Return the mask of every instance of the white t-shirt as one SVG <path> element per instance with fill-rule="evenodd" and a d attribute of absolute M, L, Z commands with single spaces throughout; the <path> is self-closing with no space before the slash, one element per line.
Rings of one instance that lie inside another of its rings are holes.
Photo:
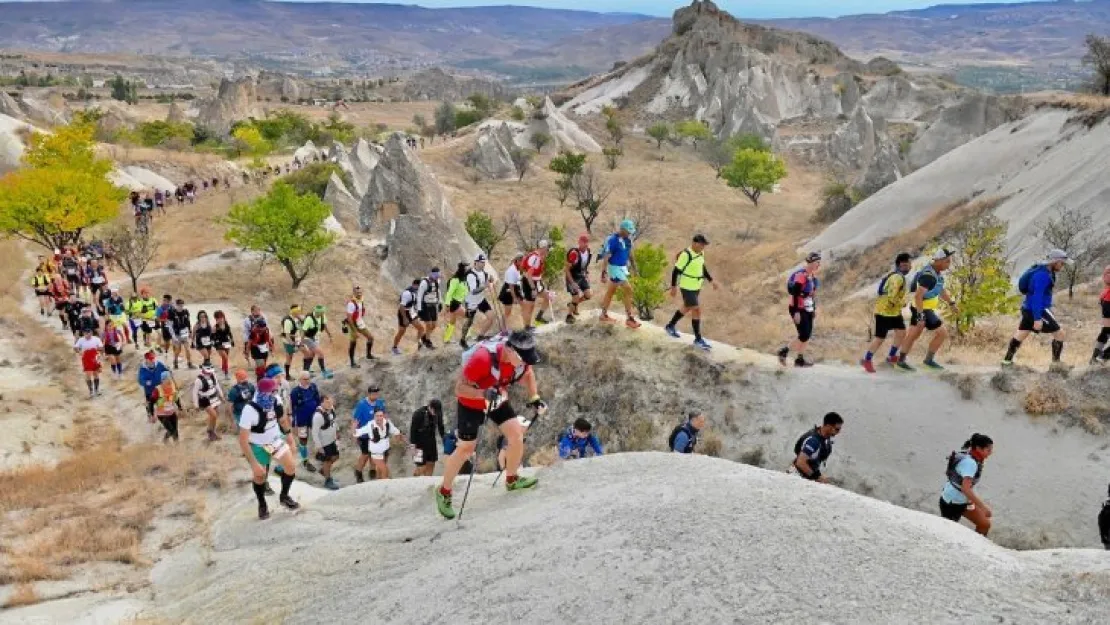
<path fill-rule="evenodd" d="M 376 419 L 370 422 L 356 431 L 359 436 L 369 436 L 368 448 L 371 454 L 382 454 L 389 450 L 391 445 L 391 437 L 398 435 L 402 432 L 387 418 L 383 426 L 379 426 Z M 378 442 L 374 442 L 376 431 Z"/>
<path fill-rule="evenodd" d="M 347 317 L 356 319 L 356 324 L 360 329 L 365 327 L 365 305 L 361 302 L 348 301 L 346 307 Z"/>
<path fill-rule="evenodd" d="M 103 348 L 103 343 L 100 338 L 95 336 L 85 337 L 81 336 L 75 341 L 74 346 L 76 349 L 83 353 L 89 351 L 99 350 Z"/>
<path fill-rule="evenodd" d="M 520 285 L 521 281 L 521 274 L 515 263 L 511 263 L 506 270 L 504 274 L 504 282 L 511 285 Z"/>
<path fill-rule="evenodd" d="M 473 270 L 467 274 L 466 280 L 468 292 L 465 301 L 468 310 L 477 308 L 482 301 L 486 299 L 486 286 L 492 282 L 488 271 L 482 272 Z"/>
<path fill-rule="evenodd" d="M 276 408 L 281 405 L 284 410 L 284 404 L 279 396 L 274 396 L 274 409 L 271 413 L 264 432 L 258 433 L 251 431 L 249 435 L 249 443 L 257 445 L 263 445 L 272 444 L 283 439 L 276 413 Z M 239 420 L 239 427 L 249 429 L 257 425 L 261 416 L 249 402 L 242 410 Z"/>

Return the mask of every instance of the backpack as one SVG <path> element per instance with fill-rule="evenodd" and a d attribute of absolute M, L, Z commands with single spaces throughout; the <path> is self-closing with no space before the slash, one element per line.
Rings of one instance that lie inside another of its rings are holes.
<path fill-rule="evenodd" d="M 1027 269 L 1020 277 L 1018 281 L 1018 290 L 1023 295 L 1028 295 L 1031 287 L 1031 282 L 1033 275 L 1045 266 L 1041 264 L 1034 264 Z"/>
<path fill-rule="evenodd" d="M 795 457 L 800 454 L 805 440 L 818 431 L 817 426 L 812 429 L 807 431 L 800 436 L 797 440 L 794 446 L 794 451 Z"/>
<path fill-rule="evenodd" d="M 498 355 L 507 343 L 507 337 L 496 337 L 475 344 L 462 353 L 461 364 L 465 367 L 471 358 L 476 354 L 478 349 L 485 349 L 491 355 L 491 374 L 496 380 L 500 381 L 500 372 Z"/>
<path fill-rule="evenodd" d="M 881 297 L 884 295 L 884 291 L 887 283 L 890 278 L 896 275 L 904 275 L 899 271 L 896 270 L 889 273 L 885 276 L 881 280 L 878 285 L 877 291 L 877 295 Z"/>
<path fill-rule="evenodd" d="M 970 456 L 970 452 L 961 450 L 962 451 L 952 451 L 948 458 L 946 473 L 949 481 L 956 490 L 962 492 L 962 487 L 963 477 L 956 472 L 957 465 L 964 459 Z M 976 473 L 972 478 L 973 485 L 976 485 L 980 479 L 982 472 L 982 464 L 977 462 L 977 468 Z"/>
<path fill-rule="evenodd" d="M 805 269 L 801 269 L 791 273 L 788 278 L 786 284 L 786 290 L 787 294 L 792 295 L 791 289 L 795 282 L 795 278 L 798 274 L 805 273 Z"/>
<path fill-rule="evenodd" d="M 674 428 L 671 433 L 668 439 L 668 449 L 673 452 L 678 433 L 685 431 L 690 435 L 691 442 L 688 446 L 691 450 L 697 441 L 697 435 L 690 432 L 688 427 L 689 421 L 685 421 Z"/>

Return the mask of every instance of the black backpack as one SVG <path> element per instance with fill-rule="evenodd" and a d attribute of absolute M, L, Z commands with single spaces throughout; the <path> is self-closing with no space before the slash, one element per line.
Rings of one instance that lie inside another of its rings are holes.
<path fill-rule="evenodd" d="M 674 428 L 671 433 L 668 439 L 668 450 L 673 452 L 678 433 L 685 431 L 691 436 L 691 448 L 696 445 L 697 439 L 697 435 L 689 432 L 688 425 L 689 421 L 685 421 Z"/>
<path fill-rule="evenodd" d="M 795 456 L 801 453 L 802 447 L 805 440 L 818 431 L 817 426 L 812 429 L 807 431 L 800 436 L 797 440 L 794 446 L 794 452 Z"/>

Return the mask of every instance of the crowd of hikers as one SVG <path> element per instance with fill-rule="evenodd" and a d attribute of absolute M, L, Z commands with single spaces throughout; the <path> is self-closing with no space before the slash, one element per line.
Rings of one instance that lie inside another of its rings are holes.
<path fill-rule="evenodd" d="M 205 422 L 207 441 L 219 440 L 221 414 L 237 434 L 239 446 L 250 467 L 261 518 L 269 517 L 267 477 L 272 464 L 281 479 L 280 504 L 293 510 L 300 506 L 288 493 L 298 469 L 323 475 L 325 488 L 339 489 L 332 471 L 340 455 L 336 398 L 318 389 L 315 378 L 331 379 L 320 340 L 334 341 L 325 304 L 307 308 L 294 303 L 275 325 L 255 305 L 236 330 L 222 311 L 190 313 L 183 299 L 166 294 L 158 301 L 144 288 L 124 299 L 106 276 L 103 250 L 91 245 L 40 258 L 31 281 L 43 316 L 57 314 L 62 326 L 73 334 L 91 398 L 99 395 L 102 356 L 117 379 L 124 374 L 123 351 L 129 344 L 144 354 L 137 375 L 151 423 L 161 423 L 165 442 L 178 442 L 183 395 Z M 500 278 L 482 253 L 447 276 L 436 266 L 402 290 L 397 306 L 397 325 L 390 351 L 401 355 L 401 341 L 413 329 L 419 352 L 457 341 L 464 353 L 455 385 L 455 428 L 446 427 L 444 403 L 434 397 L 413 412 L 406 435 L 391 418 L 380 388 L 372 383 L 351 411 L 350 431 L 359 452 L 353 471 L 355 481 L 390 478 L 389 454 L 396 444 L 407 446 L 417 476 L 434 476 L 443 449 L 443 473 L 435 495 L 437 512 L 449 519 L 462 516 L 454 503 L 454 484 L 460 473 L 473 474 L 482 427 L 489 421 L 498 431 L 498 464 L 508 491 L 531 489 L 538 478 L 521 474 L 527 430 L 548 408 L 538 392 L 535 328 L 556 319 L 554 294 L 544 278 L 550 243 L 542 240 L 535 249 L 514 256 Z M 860 363 L 868 373 L 875 373 L 874 358 L 889 337 L 892 343 L 884 361 L 899 371 L 914 371 L 907 358 L 923 333 L 931 333 L 922 367 L 943 370 L 936 358 L 948 337 L 939 304 L 958 310 L 958 304 L 945 286 L 945 275 L 958 251 L 943 246 L 914 274 L 910 253 L 899 254 L 877 288 L 873 337 Z M 638 328 L 629 280 L 636 272 L 632 251 L 636 224 L 624 219 L 595 254 L 586 234 L 567 252 L 563 279 L 568 298 L 564 320 L 574 325 L 583 303 L 594 298 L 589 269 L 596 262 L 603 291 L 599 318 L 604 324 L 616 321 L 607 312 L 619 293 L 630 329 Z M 1052 362 L 1060 362 L 1065 336 L 1051 309 L 1056 274 L 1072 262 L 1062 250 L 1052 250 L 1020 276 L 1021 318 L 1001 364 L 1009 367 L 1030 333 L 1050 334 Z M 981 535 L 989 533 L 992 511 L 974 492 L 994 445 L 988 436 L 977 433 L 949 457 L 939 501 L 940 515 L 951 520 L 968 519 Z M 706 283 L 717 289 L 704 257 L 709 240 L 699 233 L 674 259 L 669 294 L 682 300 L 665 328 L 666 334 L 679 339 L 678 324 L 689 316 L 695 348 L 710 350 L 701 328 L 700 293 Z M 777 353 L 784 367 L 793 352 L 795 367 L 813 366 L 804 356 L 816 325 L 822 256 L 814 252 L 786 279 L 787 311 L 797 336 Z M 828 482 L 823 469 L 845 420 L 831 412 L 796 441 L 790 470 L 811 481 Z M 374 360 L 374 343 L 360 286 L 355 285 L 345 304 L 340 329 L 347 337 L 349 367 L 361 368 L 356 356 L 361 338 L 367 360 Z M 587 419 L 576 419 L 552 442 L 564 460 L 603 454 L 603 446 Z M 667 447 L 678 454 L 693 454 L 708 417 L 694 411 L 672 430 Z M 1110 267 L 1106 268 L 1101 302 L 1103 323 L 1089 362 L 1101 363 L 1110 358 Z M 518 383 L 524 388 L 532 420 L 520 416 L 509 400 L 508 389 Z M 189 393 L 180 391 L 175 374 L 183 365 L 197 372 Z M 1110 501 L 1098 520 L 1102 538 L 1110 549 Z M 232 358 L 240 352 L 245 365 L 231 374 Z M 514 312 L 519 310 L 519 329 L 514 329 Z"/>

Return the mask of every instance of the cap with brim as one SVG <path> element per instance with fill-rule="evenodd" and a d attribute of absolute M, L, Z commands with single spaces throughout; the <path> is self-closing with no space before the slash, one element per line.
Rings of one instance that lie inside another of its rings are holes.
<path fill-rule="evenodd" d="M 236 371 L 235 375 L 235 379 L 239 382 L 243 382 L 247 380 L 249 375 L 246 370 L 241 369 Z"/>
<path fill-rule="evenodd" d="M 814 252 L 807 255 L 806 260 L 805 258 L 806 263 L 811 263 L 818 262 L 822 260 L 821 254 L 817 252 Z"/>
<path fill-rule="evenodd" d="M 326 307 L 322 305 L 318 305 L 314 307 L 314 312 L 319 313 L 327 312 L 326 311 Z"/>
<path fill-rule="evenodd" d="M 531 334 L 523 331 L 517 331 L 510 335 L 508 345 L 513 348 L 525 363 L 529 365 L 536 365 L 539 361 L 539 356 L 536 350 L 535 341 Z"/>
<path fill-rule="evenodd" d="M 485 254 L 477 254 L 474 260 L 475 263 L 480 262 L 485 262 L 487 259 Z"/>
<path fill-rule="evenodd" d="M 152 361 L 156 360 L 156 355 L 154 351 L 153 350 L 149 350 L 144 354 L 144 358 L 147 360 Z"/>
<path fill-rule="evenodd" d="M 276 381 L 271 378 L 265 378 L 258 382 L 257 389 L 261 393 L 272 393 L 276 390 L 277 386 Z"/>
<path fill-rule="evenodd" d="M 368 393 L 379 393 L 380 391 L 380 387 L 376 385 L 370 385 L 368 388 Z"/>
<path fill-rule="evenodd" d="M 630 219 L 626 219 L 621 222 L 619 228 L 628 232 L 631 234 L 634 234 L 636 230 L 635 222 Z"/>
<path fill-rule="evenodd" d="M 1069 265 L 1073 264 L 1073 261 L 1064 250 L 1058 249 L 1054 249 L 1049 251 L 1046 257 L 1048 262 L 1055 262 L 1062 261 Z"/>
<path fill-rule="evenodd" d="M 955 251 L 945 247 L 942 247 L 934 252 L 932 259 L 936 261 L 943 260 L 954 256 Z"/>

